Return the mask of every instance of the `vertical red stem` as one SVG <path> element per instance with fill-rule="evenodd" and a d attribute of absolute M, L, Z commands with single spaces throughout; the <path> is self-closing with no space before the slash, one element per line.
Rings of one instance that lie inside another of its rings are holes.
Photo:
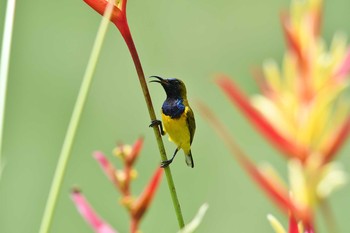
<path fill-rule="evenodd" d="M 137 233 L 138 231 L 138 229 L 139 221 L 133 218 L 132 217 L 130 224 L 130 233 Z"/>
<path fill-rule="evenodd" d="M 147 106 L 147 107 L 151 121 L 156 120 L 156 117 L 154 109 L 145 78 L 141 63 L 129 28 L 126 18 L 123 19 L 126 20 L 122 23 L 115 23 L 122 35 L 127 45 L 133 60 L 138 76 L 139 80 L 143 93 Z M 173 204 L 180 229 L 184 227 L 184 222 L 181 207 L 178 199 L 176 190 L 174 182 L 172 176 L 171 172 L 170 167 L 164 168 Z M 164 162 L 167 158 L 163 142 L 159 131 L 157 127 L 153 127 L 154 132 L 157 142 L 161 158 Z"/>

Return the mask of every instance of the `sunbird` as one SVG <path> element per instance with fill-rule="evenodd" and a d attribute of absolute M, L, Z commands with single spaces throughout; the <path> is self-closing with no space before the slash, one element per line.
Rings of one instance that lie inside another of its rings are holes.
<path fill-rule="evenodd" d="M 192 110 L 189 105 L 187 98 L 187 94 L 185 84 L 181 80 L 174 78 L 164 79 L 158 76 L 152 76 L 149 78 L 157 78 L 149 82 L 156 82 L 161 84 L 165 91 L 167 96 L 162 106 L 161 110 L 162 122 L 158 120 L 152 121 L 150 127 L 157 125 L 159 125 L 161 134 L 164 135 L 168 132 L 169 140 L 175 143 L 177 147 L 171 159 L 162 162 L 161 167 L 166 167 L 170 165 L 181 148 L 185 154 L 185 160 L 187 165 L 193 168 L 194 164 L 191 152 L 191 146 L 193 139 L 196 127 L 194 115 Z"/>

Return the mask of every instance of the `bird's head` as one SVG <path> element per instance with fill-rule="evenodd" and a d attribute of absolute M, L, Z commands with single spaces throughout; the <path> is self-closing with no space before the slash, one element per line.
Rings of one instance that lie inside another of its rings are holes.
<path fill-rule="evenodd" d="M 156 78 L 156 80 L 149 81 L 151 82 L 155 82 L 160 83 L 163 87 L 167 95 L 167 97 L 172 97 L 176 98 L 180 97 L 182 98 L 186 98 L 186 89 L 185 85 L 181 80 L 174 78 L 164 79 L 158 76 L 150 76 L 150 78 Z"/>

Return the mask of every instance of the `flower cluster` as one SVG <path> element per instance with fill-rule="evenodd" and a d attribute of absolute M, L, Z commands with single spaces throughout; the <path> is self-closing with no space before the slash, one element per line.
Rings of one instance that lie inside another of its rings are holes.
<path fill-rule="evenodd" d="M 219 76 L 215 81 L 234 104 L 241 110 L 256 129 L 269 141 L 284 154 L 288 161 L 289 175 L 289 185 L 282 181 L 272 167 L 257 168 L 236 145 L 223 126 L 219 124 L 213 116 L 207 115 L 211 120 L 229 145 L 241 164 L 266 192 L 284 211 L 304 227 L 300 232 L 314 232 L 314 211 L 329 195 L 332 191 L 345 183 L 346 177 L 340 166 L 333 159 L 343 144 L 350 131 L 350 106 L 342 100 L 344 91 L 349 85 L 347 78 L 350 71 L 350 51 L 347 47 L 345 36 L 339 33 L 335 35 L 329 50 L 320 35 L 320 30 L 322 11 L 322 0 L 308 0 L 304 1 L 292 0 L 290 11 L 282 14 L 282 22 L 284 34 L 287 42 L 287 48 L 280 69 L 275 61 L 271 60 L 265 62 L 261 71 L 255 73 L 261 90 L 261 94 L 248 98 L 231 79 L 224 75 Z"/>
<path fill-rule="evenodd" d="M 136 178 L 136 172 L 134 168 L 134 165 L 142 147 L 143 139 L 138 139 L 133 146 L 125 145 L 118 146 L 114 151 L 115 155 L 122 160 L 124 165 L 123 169 L 118 169 L 113 166 L 101 152 L 94 152 L 94 158 L 96 159 L 107 176 L 120 193 L 122 196 L 120 203 L 126 208 L 130 216 L 130 232 L 133 233 L 139 232 L 139 225 L 141 220 L 149 206 L 154 196 L 161 179 L 163 173 L 161 168 L 157 168 L 153 176 L 141 194 L 136 198 L 132 195 L 131 188 L 131 181 Z M 74 189 L 72 193 L 72 198 L 81 214 L 97 233 L 107 233 L 117 232 L 110 227 L 109 225 L 99 218 L 95 211 L 89 205 L 78 189 Z"/>

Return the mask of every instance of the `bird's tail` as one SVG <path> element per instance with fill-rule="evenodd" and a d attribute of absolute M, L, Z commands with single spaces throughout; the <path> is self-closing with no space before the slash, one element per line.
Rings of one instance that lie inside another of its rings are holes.
<path fill-rule="evenodd" d="M 191 149 L 187 155 L 186 153 L 185 160 L 186 158 L 186 163 L 189 167 L 193 168 L 194 167 L 194 163 L 191 152 Z"/>

